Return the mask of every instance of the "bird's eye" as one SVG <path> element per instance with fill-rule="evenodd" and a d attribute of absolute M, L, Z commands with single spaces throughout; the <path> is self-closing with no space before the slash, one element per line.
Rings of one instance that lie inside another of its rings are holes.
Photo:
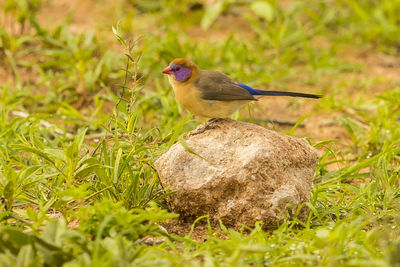
<path fill-rule="evenodd" d="M 175 71 L 179 71 L 180 69 L 180 67 L 175 67 Z"/>

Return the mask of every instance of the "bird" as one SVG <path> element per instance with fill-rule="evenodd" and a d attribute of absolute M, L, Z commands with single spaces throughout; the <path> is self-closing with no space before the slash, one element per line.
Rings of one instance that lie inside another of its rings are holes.
<path fill-rule="evenodd" d="M 310 98 L 317 99 L 323 97 L 320 95 L 294 92 L 278 91 L 268 91 L 255 89 L 247 85 L 232 80 L 228 75 L 216 71 L 200 69 L 195 63 L 188 59 L 182 58 L 176 58 L 161 72 L 168 75 L 168 79 L 173 89 L 177 101 L 186 109 L 195 115 L 202 117 L 214 119 L 222 119 L 227 118 L 238 109 L 252 101 L 256 101 L 263 96 L 284 96 Z"/>

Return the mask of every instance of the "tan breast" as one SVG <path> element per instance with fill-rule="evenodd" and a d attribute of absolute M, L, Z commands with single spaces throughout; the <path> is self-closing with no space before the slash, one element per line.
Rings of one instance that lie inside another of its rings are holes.
<path fill-rule="evenodd" d="M 170 74 L 168 77 L 171 84 L 173 88 L 176 98 L 181 105 L 186 109 L 194 114 L 202 117 L 211 118 L 224 118 L 228 117 L 239 108 L 251 101 L 248 100 L 226 101 L 203 100 L 201 97 L 201 93 L 196 87 L 189 83 L 185 83 L 177 82 Z"/>
<path fill-rule="evenodd" d="M 192 111 L 193 107 L 200 98 L 201 92 L 195 87 L 188 83 L 184 83 L 178 82 L 174 79 L 172 75 L 168 76 L 168 77 L 171 84 L 172 85 L 175 96 L 179 103 L 186 109 L 190 111 Z"/>

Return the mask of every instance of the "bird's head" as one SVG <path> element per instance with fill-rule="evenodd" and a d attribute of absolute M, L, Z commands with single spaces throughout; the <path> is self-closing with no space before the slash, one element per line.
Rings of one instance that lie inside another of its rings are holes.
<path fill-rule="evenodd" d="M 197 65 L 191 61 L 187 59 L 180 58 L 176 58 L 170 63 L 168 67 L 165 68 L 162 72 L 162 73 L 170 75 L 173 74 L 176 81 L 183 82 L 187 81 L 188 80 L 192 77 L 196 75 L 199 69 Z"/>

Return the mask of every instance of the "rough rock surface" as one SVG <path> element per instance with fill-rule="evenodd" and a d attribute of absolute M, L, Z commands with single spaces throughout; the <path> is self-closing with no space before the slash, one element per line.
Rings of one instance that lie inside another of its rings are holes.
<path fill-rule="evenodd" d="M 202 215 L 209 215 L 213 223 L 220 219 L 226 226 L 238 226 L 242 224 L 251 226 L 257 221 L 262 221 L 267 225 L 274 225 L 288 215 L 288 207 L 292 208 L 293 214 L 299 204 L 310 200 L 310 194 L 312 179 L 318 159 L 316 150 L 304 140 L 284 135 L 264 128 L 258 125 L 230 120 L 221 120 L 211 124 L 216 128 L 194 135 L 188 135 L 185 141 L 188 147 L 200 156 L 189 153 L 179 142 L 174 145 L 155 162 L 163 187 L 178 191 L 167 199 L 168 205 L 172 211 L 180 214 L 180 218 L 186 220 L 192 220 Z M 299 215 L 303 219 L 309 211 L 303 207 Z M 198 129 L 204 126 L 200 125 Z"/>

